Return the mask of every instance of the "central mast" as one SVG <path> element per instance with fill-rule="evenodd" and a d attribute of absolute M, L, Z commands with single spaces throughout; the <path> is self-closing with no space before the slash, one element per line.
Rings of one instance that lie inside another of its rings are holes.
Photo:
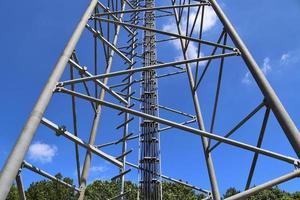
<path fill-rule="evenodd" d="M 160 167 L 160 151 L 158 127 L 159 127 L 158 123 L 151 120 L 142 119 L 141 126 L 141 130 L 140 141 L 141 145 L 140 166 L 141 170 L 140 185 L 140 199 L 147 200 L 161 200 L 161 190 Z M 158 116 L 157 84 L 156 75 L 156 70 L 146 70 L 142 72 L 142 92 L 141 96 L 142 102 L 141 109 L 144 113 L 156 116 Z M 144 60 L 144 66 L 154 65 L 157 63 L 156 56 L 156 47 L 155 42 L 156 38 L 154 32 L 146 30 L 144 33 L 144 48 L 143 52 Z M 155 14 L 153 10 L 150 11 L 146 11 L 144 17 L 144 27 L 155 29 Z M 155 5 L 155 0 L 145 0 L 145 8 L 153 8 Z"/>

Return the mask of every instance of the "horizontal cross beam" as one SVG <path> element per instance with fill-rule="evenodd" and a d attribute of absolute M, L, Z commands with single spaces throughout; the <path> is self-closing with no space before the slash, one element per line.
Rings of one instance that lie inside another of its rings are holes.
<path fill-rule="evenodd" d="M 237 48 L 224 45 L 220 44 L 204 40 L 187 36 L 174 33 L 170 32 L 168 32 L 156 29 L 132 24 L 123 22 L 122 21 L 112 20 L 107 19 L 98 17 L 91 17 L 91 19 L 97 19 L 97 20 L 109 23 L 111 23 L 123 26 L 124 27 L 131 27 L 143 30 L 159 33 L 160 34 L 169 36 L 179 38 L 190 41 L 197 42 L 201 43 L 206 45 L 213 46 L 230 50 L 234 50 Z"/>
<path fill-rule="evenodd" d="M 284 161 L 291 164 L 299 166 L 300 165 L 300 161 L 297 159 L 277 153 L 254 146 L 223 137 L 215 134 L 204 131 L 191 127 L 179 124 L 175 122 L 171 121 L 158 117 L 141 112 L 131 109 L 115 104 L 92 97 L 79 93 L 66 89 L 67 88 L 57 87 L 56 91 L 72 95 L 83 99 L 97 103 L 110 108 L 118 110 L 147 119 L 155 121 L 159 123 L 174 127 L 184 131 L 215 140 L 234 146 L 250 151 L 254 152 L 280 160 Z"/>
<path fill-rule="evenodd" d="M 124 13 L 141 12 L 157 10 L 157 11 L 162 10 L 168 9 L 181 8 L 185 8 L 190 7 L 188 8 L 195 7 L 204 6 L 208 6 L 211 4 L 208 2 L 202 2 L 204 3 L 190 4 L 179 5 L 169 6 L 161 6 L 149 8 L 146 8 L 130 9 L 122 11 L 109 11 L 109 9 L 107 9 L 103 12 L 105 13 L 98 13 L 94 15 L 98 17 L 99 17 L 107 15 L 112 15 Z"/>
<path fill-rule="evenodd" d="M 58 83 L 59 86 L 63 86 L 77 83 L 99 79 L 107 77 L 112 77 L 121 75 L 134 73 L 143 71 L 161 68 L 169 67 L 173 65 L 180 65 L 188 63 L 192 63 L 197 62 L 220 58 L 234 56 L 236 56 L 240 54 L 237 52 L 230 52 L 232 53 L 227 53 L 223 54 L 208 56 L 192 59 L 179 61 L 171 62 L 160 64 L 153 65 L 145 67 L 141 67 L 132 69 L 122 70 L 114 72 L 104 74 L 96 75 L 88 77 L 81 78 L 65 81 Z"/>

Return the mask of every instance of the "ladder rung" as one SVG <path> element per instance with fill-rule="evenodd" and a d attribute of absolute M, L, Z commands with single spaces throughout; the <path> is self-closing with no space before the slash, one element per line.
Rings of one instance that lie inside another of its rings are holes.
<path fill-rule="evenodd" d="M 121 142 L 126 140 L 134 134 L 132 133 L 131 133 L 127 135 L 116 142 L 114 143 L 117 144 Z"/>
<path fill-rule="evenodd" d="M 122 127 L 126 125 L 135 119 L 134 118 L 133 116 L 132 118 L 131 118 L 120 125 L 116 127 L 116 129 L 120 129 Z"/>
<path fill-rule="evenodd" d="M 114 181 L 124 175 L 130 172 L 132 170 L 130 169 L 127 170 L 111 178 L 111 181 Z"/>
<path fill-rule="evenodd" d="M 118 160 L 124 157 L 133 151 L 132 149 L 128 151 L 121 155 L 115 158 Z"/>
<path fill-rule="evenodd" d="M 128 107 L 126 108 L 132 108 L 135 104 L 134 103 Z M 124 113 L 124 111 L 121 111 L 121 112 L 117 114 L 120 115 Z"/>

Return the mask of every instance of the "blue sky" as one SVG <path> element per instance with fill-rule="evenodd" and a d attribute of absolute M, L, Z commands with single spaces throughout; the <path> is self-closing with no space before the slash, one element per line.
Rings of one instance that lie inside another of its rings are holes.
<path fill-rule="evenodd" d="M 1 35 L 0 40 L 2 98 L 0 100 L 0 129 L 2 137 L 0 141 L 0 166 L 2 166 L 32 108 L 58 57 L 63 49 L 77 22 L 86 7 L 88 1 L 84 0 L 75 1 L 66 0 L 40 1 L 34 0 L 29 2 L 19 1 L 1 1 L 0 6 Z M 300 29 L 300 4 L 298 0 L 279 1 L 263 0 L 256 4 L 248 0 L 224 0 L 219 1 L 222 7 L 251 51 L 297 126 L 300 127 L 300 97 L 299 93 L 300 85 L 300 39 L 299 35 Z M 240 58 L 230 58 L 225 63 L 224 76 L 221 94 L 221 102 L 216 124 L 216 133 L 222 135 L 263 100 L 257 87 Z M 163 174 L 187 181 L 200 187 L 209 189 L 209 185 L 199 136 L 172 129 L 161 134 L 162 164 L 162 170 Z M 39 167 L 54 174 L 61 171 L 63 175 L 76 179 L 75 172 L 74 145 L 70 142 L 63 138 L 58 138 L 50 131 L 41 125 L 34 139 L 26 160 Z M 222 145 L 213 154 L 216 170 L 221 192 L 232 186 L 243 189 L 252 154 L 246 151 L 237 149 L 227 145 Z M 194 113 L 185 73 L 171 78 L 159 80 L 159 90 L 160 104 L 171 107 L 181 109 L 192 114 Z M 253 183 L 258 184 L 289 172 L 293 169 L 293 166 L 265 157 L 260 157 Z M 288 144 L 287 140 L 272 114 L 267 129 L 263 147 L 286 155 L 295 156 Z M 121 118 L 116 117 L 118 112 L 104 109 L 103 115 L 97 140 L 97 144 L 120 138 L 120 131 L 116 131 L 114 127 L 121 123 Z M 199 96 L 204 117 L 208 129 L 212 105 L 213 91 L 215 87 L 217 68 L 212 68 L 200 89 Z M 50 119 L 61 124 L 65 123 L 70 128 L 70 107 L 65 95 L 55 95 L 45 115 Z M 252 144 L 256 143 L 263 112 L 259 113 L 231 138 Z M 117 170 L 100 158 L 94 158 L 89 181 L 99 178 L 106 179 L 117 174 Z M 83 39 L 78 44 L 78 52 L 82 63 L 91 64 L 92 52 L 91 48 L 92 40 L 87 30 L 83 35 Z M 171 42 L 158 45 L 158 59 L 164 61 L 173 61 L 181 56 L 175 44 Z M 207 40 L 216 40 L 221 28 L 220 22 L 211 15 L 210 23 L 204 36 Z M 91 122 L 90 106 L 80 100 L 81 107 L 79 121 L 84 122 Z M 22 174 L 26 187 L 32 182 L 41 178 L 24 169 Z M 87 142 L 90 123 L 82 123 L 79 129 L 82 138 Z M 294 180 L 280 187 L 290 191 L 298 190 L 299 180 Z M 161 116 L 180 122 L 186 119 L 161 111 Z M 158 28 L 166 30 L 166 25 L 170 25 L 173 21 L 158 21 Z M 116 156 L 120 154 L 120 148 L 108 148 L 104 150 Z M 138 153 L 134 152 L 128 157 L 131 162 L 137 163 Z M 138 128 L 138 118 L 132 124 L 131 130 L 137 134 Z M 135 172 L 127 177 L 136 182 L 138 177 Z M 129 148 L 137 148 L 136 142 L 130 142 Z M 69 79 L 65 73 L 62 80 Z M 162 6 L 165 1 L 157 1 Z M 82 157 L 85 151 L 81 148 Z M 106 100 L 112 100 L 108 95 Z M 118 80 L 112 80 L 111 84 Z"/>

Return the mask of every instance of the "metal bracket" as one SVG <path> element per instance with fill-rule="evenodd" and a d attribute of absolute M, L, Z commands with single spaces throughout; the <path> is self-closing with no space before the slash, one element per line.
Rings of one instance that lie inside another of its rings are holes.
<path fill-rule="evenodd" d="M 59 136 L 66 132 L 66 126 L 64 125 L 62 125 L 58 127 L 58 130 L 56 130 L 56 136 Z"/>

